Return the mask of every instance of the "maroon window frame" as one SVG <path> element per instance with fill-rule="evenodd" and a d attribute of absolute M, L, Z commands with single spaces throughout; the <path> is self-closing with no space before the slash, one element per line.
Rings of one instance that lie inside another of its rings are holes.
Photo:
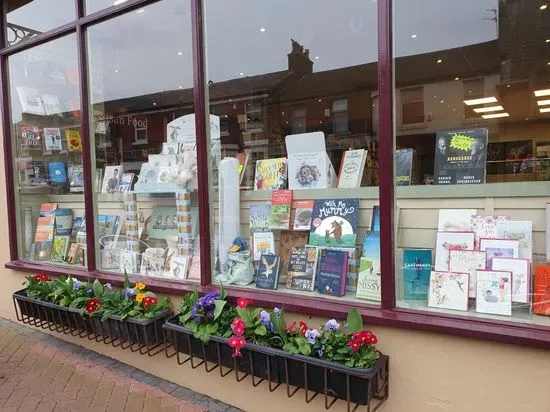
<path fill-rule="evenodd" d="M 366 303 L 352 303 L 342 300 L 330 300 L 315 296 L 295 296 L 282 293 L 233 287 L 227 287 L 230 298 L 234 299 L 242 294 L 252 298 L 255 304 L 274 306 L 284 305 L 288 310 L 327 317 L 343 317 L 352 306 L 357 306 L 368 323 L 392 327 L 396 327 L 547 348 L 550 348 L 550 328 L 528 324 L 404 309 L 395 307 L 394 193 L 394 173 L 393 169 L 395 142 L 394 124 L 393 39 L 392 0 L 378 0 L 378 76 L 379 98 L 379 145 L 380 169 L 381 267 L 383 276 L 381 307 L 375 307 Z M 18 260 L 15 194 L 11 132 L 8 63 L 8 56 L 75 32 L 77 39 L 81 102 L 81 136 L 89 136 L 89 103 L 86 50 L 86 31 L 87 27 L 163 0 L 130 0 L 85 16 L 84 0 L 75 0 L 77 20 L 6 48 L 6 1 L 0 1 L 1 30 L 0 37 L 0 89 L 2 93 L 0 104 L 0 114 L 2 118 L 3 138 L 10 246 L 10 261 L 5 268 L 29 272 L 41 272 L 55 275 L 61 273 L 83 278 L 97 278 L 117 284 L 121 283 L 120 275 L 99 271 L 96 266 L 95 253 L 95 219 L 86 219 L 88 268 L 62 268 L 41 263 Z M 208 108 L 205 59 L 204 0 L 191 0 L 191 5 L 194 83 L 194 104 L 196 116 L 199 216 L 201 275 L 200 285 L 173 281 L 152 279 L 148 281 L 151 289 L 161 293 L 177 294 L 195 289 L 204 292 L 217 288 L 211 284 L 211 244 L 207 139 L 209 124 L 206 120 Z M 93 216 L 93 191 L 89 190 L 84 193 L 85 215 Z M 92 166 L 90 162 L 83 162 L 86 187 L 93 187 Z M 91 159 L 90 139 L 83 139 L 83 159 Z"/>

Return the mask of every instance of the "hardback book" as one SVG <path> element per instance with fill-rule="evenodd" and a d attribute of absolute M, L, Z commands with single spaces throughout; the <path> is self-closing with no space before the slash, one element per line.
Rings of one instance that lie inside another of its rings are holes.
<path fill-rule="evenodd" d="M 49 180 L 49 174 L 47 170 L 47 162 L 37 160 L 34 160 L 26 162 L 25 167 L 25 177 L 24 184 L 27 186 L 44 186 L 48 184 Z"/>
<path fill-rule="evenodd" d="M 359 210 L 359 201 L 356 197 L 355 199 L 331 199 L 315 200 L 310 231 L 309 243 L 316 246 L 355 247 L 356 242 Z"/>
<path fill-rule="evenodd" d="M 251 204 L 249 208 L 249 227 L 250 233 L 261 231 L 268 231 L 269 229 L 270 210 L 271 208 L 270 204 L 264 203 L 266 204 Z"/>
<path fill-rule="evenodd" d="M 468 287 L 469 275 L 465 273 L 453 273 L 449 272 L 431 271 L 428 296 L 428 306 L 430 307 L 463 311 L 467 311 L 468 303 Z"/>
<path fill-rule="evenodd" d="M 288 265 L 288 274 L 286 278 L 286 287 L 291 289 L 309 291 L 314 291 L 318 262 L 319 250 L 316 246 L 305 245 L 307 246 L 298 246 L 293 248 L 290 257 Z"/>
<path fill-rule="evenodd" d="M 160 154 L 167 155 L 171 155 L 175 156 L 178 155 L 179 149 L 179 143 L 177 142 L 164 142 L 162 148 L 162 153 Z"/>
<path fill-rule="evenodd" d="M 82 165 L 73 165 L 70 180 L 70 192 L 76 193 L 80 193 L 84 191 L 84 174 Z"/>
<path fill-rule="evenodd" d="M 367 152 L 365 149 L 360 149 L 356 150 L 349 150 L 344 152 L 342 159 L 338 176 L 337 187 L 340 188 L 353 188 L 360 187 L 366 162 Z"/>
<path fill-rule="evenodd" d="M 76 264 L 79 262 L 80 244 L 76 243 L 71 243 L 66 259 L 66 263 L 71 264 Z"/>
<path fill-rule="evenodd" d="M 531 288 L 530 275 L 530 261 L 527 259 L 502 258 L 496 257 L 492 261 L 492 270 L 499 271 L 510 271 L 512 274 L 511 280 L 512 296 L 512 302 L 522 303 L 526 304 L 530 303 L 530 296 L 529 296 Z"/>
<path fill-rule="evenodd" d="M 23 113 L 32 114 L 42 116 L 46 114 L 42 101 L 41 97 L 37 89 L 21 86 L 17 86 L 16 88 L 20 103 L 21 107 Z"/>
<path fill-rule="evenodd" d="M 256 162 L 255 175 L 255 190 L 279 190 L 286 189 L 288 184 L 287 169 L 287 158 L 277 158 L 275 159 L 269 159 L 259 160 Z"/>
<path fill-rule="evenodd" d="M 43 128 L 44 140 L 44 151 L 47 152 L 58 151 L 62 151 L 63 149 L 61 133 L 61 128 Z"/>
<path fill-rule="evenodd" d="M 348 265 L 346 285 L 346 291 L 355 293 L 357 288 L 358 275 L 359 267 L 359 261 L 357 253 L 357 249 L 354 247 L 336 247 L 318 246 L 319 250 L 325 250 L 323 249 L 332 250 L 337 250 L 344 251 L 348 253 Z"/>
<path fill-rule="evenodd" d="M 177 211 L 176 207 L 157 206 L 153 206 L 152 210 L 150 231 L 149 233 L 149 237 L 155 239 L 164 239 L 164 240 L 177 238 L 178 234 L 178 228 Z"/>
<path fill-rule="evenodd" d="M 414 180 L 414 168 L 415 158 L 416 152 L 410 148 L 404 149 L 399 149 L 395 151 L 395 182 L 396 186 L 409 186 L 415 184 Z"/>
<path fill-rule="evenodd" d="M 477 270 L 483 270 L 487 269 L 486 262 L 486 251 L 464 250 L 451 250 L 449 253 L 449 271 L 455 273 L 467 273 L 470 275 L 469 280 L 469 297 L 475 298 L 477 291 Z"/>
<path fill-rule="evenodd" d="M 289 263 L 292 251 L 296 247 L 305 246 L 308 242 L 308 233 L 304 232 L 297 232 L 286 230 L 280 232 L 278 254 L 281 259 L 281 268 L 280 281 L 285 283 L 287 275 Z"/>
<path fill-rule="evenodd" d="M 278 282 L 280 266 L 281 260 L 279 256 L 266 254 L 262 254 L 260 258 L 256 280 L 256 288 L 275 290 L 278 286 Z"/>
<path fill-rule="evenodd" d="M 119 183 L 120 185 L 120 180 L 123 174 L 123 165 L 118 165 L 116 166 L 106 166 L 103 181 L 102 189 L 102 193 L 113 193 L 118 191 Z"/>
<path fill-rule="evenodd" d="M 370 230 L 373 231 L 380 231 L 380 209 L 378 205 L 374 205 L 372 211 L 371 221 Z M 397 216 L 398 218 L 398 213 Z"/>
<path fill-rule="evenodd" d="M 254 232 L 253 235 L 253 251 L 254 261 L 259 261 L 262 254 L 275 254 L 275 245 L 274 236 L 273 232 Z"/>
<path fill-rule="evenodd" d="M 49 162 L 48 165 L 49 176 L 49 180 L 52 185 L 64 185 L 67 181 L 67 175 L 66 166 L 65 162 L 59 161 Z"/>
<path fill-rule="evenodd" d="M 64 262 L 68 251 L 73 222 L 73 213 L 71 209 L 64 208 L 56 209 L 55 220 L 55 224 L 53 244 L 50 260 L 53 262 Z"/>
<path fill-rule="evenodd" d="M 300 200 L 295 202 L 295 211 L 294 218 L 293 229 L 298 231 L 303 230 L 308 231 L 310 230 L 313 210 L 314 202 L 313 200 Z"/>
<path fill-rule="evenodd" d="M 42 130 L 37 126 L 22 126 L 20 129 L 20 144 L 22 153 L 35 152 L 42 152 L 43 148 L 42 137 Z"/>
<path fill-rule="evenodd" d="M 273 230 L 288 230 L 290 227 L 290 214 L 292 202 L 292 190 L 274 190 L 272 193 L 269 228 Z"/>
<path fill-rule="evenodd" d="M 472 231 L 471 227 L 472 217 L 477 215 L 477 209 L 439 209 L 438 226 L 438 231 L 464 231 L 468 232 Z"/>
<path fill-rule="evenodd" d="M 510 271 L 477 270 L 477 285 L 476 312 L 481 313 L 511 316 L 512 312 L 512 273 Z"/>
<path fill-rule="evenodd" d="M 347 252 L 335 250 L 326 250 L 320 250 L 318 274 L 318 293 L 336 296 L 344 296 L 346 290 L 347 268 L 347 261 L 348 259 Z"/>
<path fill-rule="evenodd" d="M 69 152 L 82 152 L 82 141 L 80 133 L 81 132 L 77 129 L 68 129 L 66 130 L 65 131 L 65 135 L 67 142 L 67 147 Z"/>
<path fill-rule="evenodd" d="M 532 312 L 536 314 L 550 316 L 550 264 L 537 264 L 535 267 L 534 279 L 533 298 Z"/>
<path fill-rule="evenodd" d="M 474 250 L 474 232 L 445 232 L 439 231 L 437 233 L 436 246 L 434 270 L 438 272 L 449 272 L 449 258 L 451 250 Z"/>
<path fill-rule="evenodd" d="M 34 244 L 34 260 L 45 261 L 50 259 L 53 242 L 55 223 L 55 218 L 57 207 L 57 203 L 42 203 L 40 209 L 35 235 Z"/>
<path fill-rule="evenodd" d="M 366 233 L 365 238 L 363 244 L 363 257 L 371 262 L 374 273 L 381 274 L 380 249 L 380 231 L 372 231 Z"/>
<path fill-rule="evenodd" d="M 497 222 L 500 221 L 508 220 L 508 216 L 484 216 L 476 215 L 472 216 L 470 224 L 471 230 L 475 235 L 475 249 L 478 250 L 480 249 L 480 239 L 485 238 L 498 238 L 497 231 Z"/>
<path fill-rule="evenodd" d="M 237 153 L 236 157 L 239 161 L 238 171 L 239 175 L 239 180 L 240 184 L 242 184 L 244 176 L 245 176 L 246 170 L 247 164 L 248 166 L 249 155 L 248 153 L 240 152 L 241 153 Z"/>
<path fill-rule="evenodd" d="M 60 104 L 58 97 L 54 95 L 48 94 L 41 94 L 41 97 L 45 112 L 45 114 L 49 116 L 53 115 L 57 115 L 62 116 L 63 109 Z"/>
<path fill-rule="evenodd" d="M 432 249 L 403 249 L 403 298 L 406 300 L 426 300 L 428 296 L 429 283 L 432 266 Z"/>
<path fill-rule="evenodd" d="M 500 257 L 519 258 L 519 241 L 515 240 L 501 239 L 489 239 L 481 238 L 479 241 L 479 250 L 486 252 L 486 256 L 487 268 L 490 269 L 491 267 L 491 262 L 494 257 Z"/>
<path fill-rule="evenodd" d="M 381 274 L 375 270 L 373 261 L 366 258 L 361 258 L 360 262 L 357 286 L 356 295 L 357 298 L 365 299 L 379 302 L 381 299 Z"/>
<path fill-rule="evenodd" d="M 497 222 L 496 232 L 497 230 L 497 237 L 502 239 L 517 240 L 519 243 L 519 258 L 532 260 L 532 254 L 533 256 L 532 248 L 533 244 L 532 237 L 533 230 L 531 221 L 524 221 L 502 220 Z"/>
<path fill-rule="evenodd" d="M 124 173 L 121 178 L 118 189 L 119 192 L 127 192 L 132 190 L 133 188 L 134 179 L 135 175 L 134 173 Z"/>

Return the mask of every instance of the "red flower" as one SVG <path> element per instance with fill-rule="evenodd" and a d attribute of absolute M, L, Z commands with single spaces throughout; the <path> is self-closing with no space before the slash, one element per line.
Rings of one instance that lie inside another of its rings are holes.
<path fill-rule="evenodd" d="M 245 308 L 253 301 L 250 299 L 241 297 L 237 299 L 237 306 L 240 308 Z"/>
<path fill-rule="evenodd" d="M 93 313 L 98 310 L 101 305 L 101 302 L 96 298 L 92 298 L 88 300 L 86 304 L 86 312 L 90 313 L 89 314 Z"/>
<path fill-rule="evenodd" d="M 355 340 L 353 340 L 349 342 L 348 345 L 354 352 L 357 352 L 361 346 L 360 343 Z"/>
<path fill-rule="evenodd" d="M 362 331 L 354 335 L 354 339 L 358 340 L 361 344 L 365 344 L 369 342 L 372 336 L 372 333 L 368 331 Z"/>
<path fill-rule="evenodd" d="M 240 350 L 245 346 L 246 341 L 243 337 L 233 336 L 228 341 L 229 346 L 234 349 L 234 352 L 233 357 L 241 356 Z"/>
<path fill-rule="evenodd" d="M 306 323 L 302 321 L 299 322 L 301 334 L 303 337 L 308 329 L 308 327 Z"/>
<path fill-rule="evenodd" d="M 294 334 L 296 333 L 296 321 L 295 321 L 291 324 L 287 325 L 285 329 L 286 331 L 286 332 Z"/>
<path fill-rule="evenodd" d="M 158 303 L 158 299 L 156 297 L 152 296 L 146 296 L 143 300 L 143 304 L 144 308 L 148 308 L 154 306 Z"/>
<path fill-rule="evenodd" d="M 34 276 L 34 280 L 38 283 L 45 281 L 50 281 L 51 279 L 48 275 L 44 274 L 37 274 L 35 275 Z"/>
<path fill-rule="evenodd" d="M 370 343 L 374 345 L 378 343 L 377 337 L 374 335 L 373 334 L 370 338 Z"/>
<path fill-rule="evenodd" d="M 238 336 L 242 336 L 244 333 L 245 329 L 245 325 L 244 321 L 240 318 L 235 318 L 232 323 L 231 326 L 232 329 L 234 334 Z"/>

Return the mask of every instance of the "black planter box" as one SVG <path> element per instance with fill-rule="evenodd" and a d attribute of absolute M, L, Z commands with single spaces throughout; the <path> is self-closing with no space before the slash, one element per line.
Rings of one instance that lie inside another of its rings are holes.
<path fill-rule="evenodd" d="M 67 308 L 44 301 L 28 297 L 25 289 L 13 293 L 12 297 L 17 303 L 19 307 L 19 311 L 23 318 L 31 318 L 37 321 L 49 322 L 52 324 L 68 327 L 69 326 L 66 315 Z"/>

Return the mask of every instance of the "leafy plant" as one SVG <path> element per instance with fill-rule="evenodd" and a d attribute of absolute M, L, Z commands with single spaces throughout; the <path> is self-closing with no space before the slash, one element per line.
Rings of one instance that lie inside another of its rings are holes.
<path fill-rule="evenodd" d="M 42 274 L 35 274 L 37 275 L 28 276 L 26 277 L 27 281 L 27 286 L 26 290 L 27 296 L 31 298 L 45 301 L 49 301 L 49 297 L 53 291 L 53 283 L 50 277 L 46 275 Z"/>
<path fill-rule="evenodd" d="M 92 292 L 90 282 L 83 282 L 75 278 L 69 277 L 59 277 L 52 281 L 53 283 L 53 290 L 48 297 L 52 302 L 64 307 L 68 307 L 78 300 L 79 302 L 89 299 Z"/>

